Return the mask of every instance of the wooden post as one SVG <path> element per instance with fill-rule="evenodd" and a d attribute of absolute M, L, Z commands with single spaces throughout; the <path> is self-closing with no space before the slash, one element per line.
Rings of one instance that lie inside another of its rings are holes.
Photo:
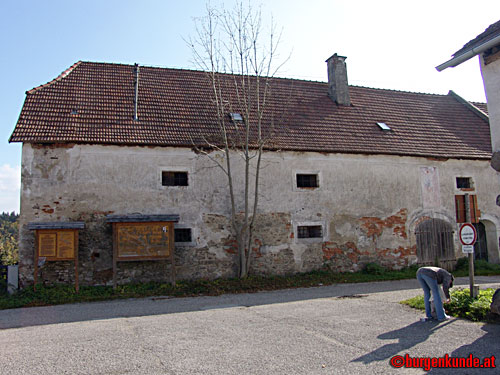
<path fill-rule="evenodd" d="M 78 237 L 78 230 L 74 230 L 74 249 L 75 255 L 74 253 L 75 260 L 74 258 L 75 268 L 75 288 L 77 293 L 79 293 L 79 280 L 78 261 L 78 253 L 79 255 L 78 246 L 79 242 Z"/>
<path fill-rule="evenodd" d="M 117 241 L 117 223 L 112 223 L 112 227 L 113 245 L 113 289 L 116 290 L 117 284 L 117 258 L 118 254 L 117 247 L 118 246 Z"/>
<path fill-rule="evenodd" d="M 175 288 L 176 282 L 176 278 L 175 261 L 174 246 L 175 240 L 174 223 L 172 222 L 170 223 L 169 224 L 169 246 L 170 250 L 171 270 L 171 283 Z"/>
<path fill-rule="evenodd" d="M 34 291 L 36 291 L 36 286 L 38 279 L 38 263 L 39 243 L 39 232 L 37 229 L 35 232 L 35 245 L 34 264 Z"/>
<path fill-rule="evenodd" d="M 469 275 L 470 297 L 472 298 L 477 298 L 477 294 L 478 294 L 474 284 L 474 253 L 470 253 L 468 254 L 469 266 Z M 468 224 L 471 221 L 470 208 L 469 194 L 465 194 L 465 220 Z"/>

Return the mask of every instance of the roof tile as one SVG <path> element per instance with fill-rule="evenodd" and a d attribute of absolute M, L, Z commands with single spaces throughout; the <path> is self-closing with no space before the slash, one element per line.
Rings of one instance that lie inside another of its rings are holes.
<path fill-rule="evenodd" d="M 140 66 L 138 106 L 138 121 L 134 121 L 134 66 L 104 63 L 78 62 L 51 82 L 28 91 L 19 119 L 10 140 L 11 142 L 52 143 L 76 142 L 82 143 L 173 146 L 192 146 L 193 142 L 202 145 L 205 137 L 214 137 L 218 132 L 207 72 Z M 268 148 L 285 150 L 430 156 L 448 158 L 491 158 L 489 123 L 449 95 L 435 95 L 350 86 L 351 106 L 345 107 L 336 105 L 327 95 L 328 83 L 277 78 L 272 80 L 271 87 L 273 94 L 269 102 L 269 111 L 263 122 L 270 132 L 270 124 L 274 123 L 274 135 Z M 376 122 L 384 122 L 391 127 L 391 132 L 384 132 L 377 126 Z M 484 110 L 484 104 L 474 104 Z"/>

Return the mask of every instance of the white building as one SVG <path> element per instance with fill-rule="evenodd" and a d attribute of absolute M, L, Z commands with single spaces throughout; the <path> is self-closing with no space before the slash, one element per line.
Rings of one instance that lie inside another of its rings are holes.
<path fill-rule="evenodd" d="M 493 262 L 499 262 L 498 237 L 500 210 L 495 201 L 498 192 L 497 175 L 490 167 L 491 151 L 489 125 L 485 105 L 466 102 L 454 94 L 436 95 L 348 86 L 344 58 L 334 55 L 328 61 L 330 73 L 338 69 L 329 83 L 274 78 L 269 113 L 264 123 L 275 128 L 273 137 L 264 154 L 261 181 L 259 214 L 251 272 L 269 274 L 298 272 L 327 267 L 340 271 L 360 270 L 369 261 L 396 268 L 419 262 L 451 266 L 462 253 L 457 238 L 457 196 L 468 194 L 476 197 L 481 247 L 477 253 Z M 148 215 L 175 214 L 180 216 L 176 226 L 175 267 L 178 278 L 209 278 L 234 276 L 236 268 L 234 242 L 229 223 L 230 207 L 226 177 L 207 157 L 196 152 L 193 145 L 202 146 L 205 138 L 216 131 L 209 83 L 205 72 L 99 63 L 78 62 L 51 82 L 28 91 L 24 106 L 10 142 L 23 142 L 21 203 L 20 262 L 21 285 L 33 282 L 34 232 L 28 229 L 28 223 L 82 221 L 86 224 L 79 237 L 79 278 L 83 284 L 111 283 L 113 262 L 112 231 L 106 215 Z M 117 277 L 120 282 L 167 279 L 172 270 L 170 264 L 150 261 L 119 263 Z M 41 266 L 41 281 L 55 282 L 75 279 L 69 262 L 48 262 Z M 228 112 L 228 126 L 234 125 Z"/>

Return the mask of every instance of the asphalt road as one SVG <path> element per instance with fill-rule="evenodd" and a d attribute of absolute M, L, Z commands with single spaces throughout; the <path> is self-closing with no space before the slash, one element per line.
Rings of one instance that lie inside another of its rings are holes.
<path fill-rule="evenodd" d="M 466 357 L 470 354 L 482 359 L 494 355 L 500 357 L 500 325 L 487 325 L 456 319 L 441 323 L 419 321 L 423 314 L 398 302 L 421 293 L 416 279 L 400 281 L 357 284 L 343 284 L 313 288 L 212 297 L 184 298 L 153 298 L 8 310 L 0 311 L 0 372 L 6 374 L 263 374 L 423 374 L 425 370 L 414 368 L 395 368 L 390 365 L 391 356 L 408 354 L 412 357 Z M 431 369 L 430 374 L 500 374 L 500 369 Z M 482 286 L 500 287 L 500 277 L 476 277 L 476 282 Z M 456 285 L 468 286 L 468 280 L 461 277 Z"/>

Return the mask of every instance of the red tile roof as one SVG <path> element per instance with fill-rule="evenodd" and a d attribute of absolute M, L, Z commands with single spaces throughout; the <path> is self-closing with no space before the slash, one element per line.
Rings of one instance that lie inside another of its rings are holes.
<path fill-rule="evenodd" d="M 104 63 L 78 62 L 51 82 L 28 91 L 18 122 L 10 139 L 11 142 L 43 143 L 79 143 L 170 146 L 192 146 L 193 142 L 202 145 L 204 138 L 217 133 L 217 129 L 209 82 L 206 73 L 197 71 L 140 66 L 138 108 L 139 121 L 134 121 L 134 66 Z M 276 78 L 271 85 L 273 94 L 265 123 L 283 123 L 276 127 L 270 148 L 285 150 L 351 153 L 406 155 L 452 158 L 486 159 L 491 157 L 489 123 L 450 95 L 434 95 L 350 86 L 352 106 L 346 107 L 336 105 L 327 95 L 328 83 Z M 384 122 L 393 130 L 381 131 L 376 122 Z"/>
<path fill-rule="evenodd" d="M 500 35 L 500 20 L 495 23 L 489 26 L 484 32 L 480 34 L 475 38 L 467 43 L 459 50 L 453 54 L 454 58 L 461 55 L 474 48 L 479 46 Z"/>

